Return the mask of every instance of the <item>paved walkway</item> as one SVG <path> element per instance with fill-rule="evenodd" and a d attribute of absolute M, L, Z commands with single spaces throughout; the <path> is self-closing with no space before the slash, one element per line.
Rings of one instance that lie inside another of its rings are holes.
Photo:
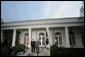
<path fill-rule="evenodd" d="M 50 56 L 50 49 L 44 48 L 40 48 L 40 52 L 38 56 Z M 30 53 L 30 49 L 29 48 L 26 52 L 19 55 L 17 56 L 37 56 L 37 54 L 35 53 Z"/>

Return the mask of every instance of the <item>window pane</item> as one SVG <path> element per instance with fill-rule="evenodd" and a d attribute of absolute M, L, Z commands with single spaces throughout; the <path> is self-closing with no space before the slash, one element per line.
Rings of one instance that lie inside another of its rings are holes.
<path fill-rule="evenodd" d="M 76 37 L 72 36 L 73 45 L 77 44 L 76 43 L 75 38 Z"/>
<path fill-rule="evenodd" d="M 39 37 L 39 40 L 41 40 L 41 37 Z"/>
<path fill-rule="evenodd" d="M 45 37 L 42 37 L 42 45 L 45 45 Z"/>
<path fill-rule="evenodd" d="M 39 37 L 39 40 L 41 46 L 41 37 Z"/>
<path fill-rule="evenodd" d="M 69 33 L 70 45 L 72 45 L 76 44 L 75 37 L 75 33 L 71 30 L 70 29 Z"/>
<path fill-rule="evenodd" d="M 55 37 L 56 43 L 58 46 L 58 37 Z"/>
<path fill-rule="evenodd" d="M 71 35 L 70 38 L 70 45 L 75 45 L 76 44 L 75 37 L 76 36 Z"/>
<path fill-rule="evenodd" d="M 70 35 L 69 37 L 70 41 L 70 45 L 72 45 L 72 40 Z"/>

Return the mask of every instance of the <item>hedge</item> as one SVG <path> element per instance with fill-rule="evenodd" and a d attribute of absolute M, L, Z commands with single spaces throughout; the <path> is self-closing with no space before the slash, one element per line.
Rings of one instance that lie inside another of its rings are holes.
<path fill-rule="evenodd" d="M 9 56 L 12 51 L 12 49 L 10 47 L 12 46 L 8 45 L 1 45 L 1 56 Z"/>
<path fill-rule="evenodd" d="M 14 56 L 19 52 L 25 52 L 25 50 L 26 46 L 23 44 L 19 44 L 14 47 L 9 46 L 11 45 L 1 45 L 1 56 Z M 11 54 L 12 53 L 14 54 Z"/>
<path fill-rule="evenodd" d="M 53 56 L 84 56 L 84 48 L 69 48 L 59 47 L 56 45 L 52 45 L 50 49 L 50 55 Z"/>

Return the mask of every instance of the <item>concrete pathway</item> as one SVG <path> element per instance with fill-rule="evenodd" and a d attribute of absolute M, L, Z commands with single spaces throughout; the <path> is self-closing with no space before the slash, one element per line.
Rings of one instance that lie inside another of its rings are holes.
<path fill-rule="evenodd" d="M 50 56 L 50 49 L 44 48 L 40 48 L 40 52 L 38 56 Z M 37 54 L 35 53 L 31 53 L 30 50 L 29 48 L 26 52 L 16 56 L 37 56 Z"/>

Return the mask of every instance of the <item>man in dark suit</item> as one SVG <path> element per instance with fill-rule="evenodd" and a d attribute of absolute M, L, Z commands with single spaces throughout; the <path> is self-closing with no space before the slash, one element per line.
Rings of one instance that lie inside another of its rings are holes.
<path fill-rule="evenodd" d="M 34 39 L 32 39 L 31 44 L 31 52 L 34 53 L 35 53 L 35 43 Z"/>

